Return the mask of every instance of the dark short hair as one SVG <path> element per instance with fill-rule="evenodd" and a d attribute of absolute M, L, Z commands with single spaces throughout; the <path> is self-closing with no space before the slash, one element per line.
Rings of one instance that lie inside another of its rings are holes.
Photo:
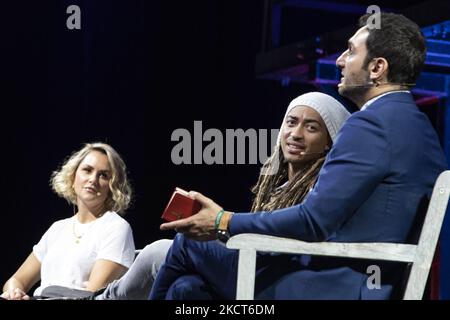
<path fill-rule="evenodd" d="M 388 81 L 392 83 L 406 84 L 415 83 L 423 67 L 426 54 L 426 48 L 425 39 L 418 25 L 401 14 L 387 13 L 380 13 L 381 29 L 368 28 L 369 34 L 366 41 L 367 55 L 365 62 L 366 67 L 373 58 L 382 57 L 386 59 L 389 65 Z M 359 18 L 359 26 L 362 27 L 366 25 L 370 14 L 366 14 Z"/>

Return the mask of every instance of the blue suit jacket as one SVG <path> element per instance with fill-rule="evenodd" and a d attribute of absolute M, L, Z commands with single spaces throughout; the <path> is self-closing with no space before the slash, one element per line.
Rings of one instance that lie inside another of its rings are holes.
<path fill-rule="evenodd" d="M 401 243 L 406 241 L 415 217 L 424 199 L 430 196 L 435 181 L 439 173 L 446 169 L 446 162 L 438 138 L 427 117 L 418 110 L 410 93 L 396 92 L 381 97 L 364 110 L 354 113 L 343 126 L 329 155 L 319 175 L 318 181 L 308 197 L 302 204 L 270 213 L 246 214 L 235 214 L 230 223 L 230 234 L 259 233 L 311 241 L 361 242 L 394 242 Z M 366 283 L 368 276 L 365 267 L 373 263 L 346 259 L 312 258 L 307 272 L 301 271 L 292 274 L 287 281 L 280 281 L 272 292 L 287 291 L 286 296 L 302 299 L 328 299 L 389 298 L 397 275 L 393 273 L 388 264 L 378 263 L 382 268 L 381 273 L 382 289 L 368 290 Z"/>

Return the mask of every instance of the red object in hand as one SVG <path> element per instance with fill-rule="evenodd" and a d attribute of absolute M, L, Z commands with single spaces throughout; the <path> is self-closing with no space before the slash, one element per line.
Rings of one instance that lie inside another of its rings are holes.
<path fill-rule="evenodd" d="M 180 188 L 176 188 L 170 200 L 161 217 L 162 218 L 167 221 L 173 221 L 186 218 L 192 215 L 197 213 L 201 208 L 201 203 L 189 197 L 188 192 Z"/>

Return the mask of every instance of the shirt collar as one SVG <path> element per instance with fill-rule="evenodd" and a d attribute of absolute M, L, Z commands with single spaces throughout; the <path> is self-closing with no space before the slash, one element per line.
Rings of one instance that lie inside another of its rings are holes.
<path fill-rule="evenodd" d="M 277 192 L 281 191 L 286 188 L 289 182 L 289 180 L 287 181 L 283 184 L 282 185 L 277 187 L 275 190 L 275 192 Z"/>
<path fill-rule="evenodd" d="M 396 93 L 410 93 L 410 91 L 408 90 L 397 90 L 393 91 L 390 91 L 382 94 L 373 98 L 368 101 L 362 106 L 360 110 L 362 111 L 366 109 L 367 107 L 380 98 L 389 94 Z"/>

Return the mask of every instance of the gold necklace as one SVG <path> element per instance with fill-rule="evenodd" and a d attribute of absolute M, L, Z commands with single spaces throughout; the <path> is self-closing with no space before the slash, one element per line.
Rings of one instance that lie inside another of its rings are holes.
<path fill-rule="evenodd" d="M 75 238 L 75 243 L 78 244 L 80 243 L 80 241 L 84 234 L 78 235 L 76 234 L 75 227 L 76 221 L 74 218 L 74 221 L 72 225 L 72 231 Z"/>
<path fill-rule="evenodd" d="M 86 227 L 83 233 L 79 235 L 78 236 L 75 229 L 77 228 L 75 226 L 77 221 L 78 221 L 76 217 L 74 217 L 74 220 L 72 226 L 72 232 L 75 238 L 75 243 L 79 244 L 82 238 L 85 234 L 92 226 L 92 223 L 95 221 L 90 221 L 90 226 Z M 97 219 L 103 216 L 105 212 L 102 213 L 96 217 Z"/>

